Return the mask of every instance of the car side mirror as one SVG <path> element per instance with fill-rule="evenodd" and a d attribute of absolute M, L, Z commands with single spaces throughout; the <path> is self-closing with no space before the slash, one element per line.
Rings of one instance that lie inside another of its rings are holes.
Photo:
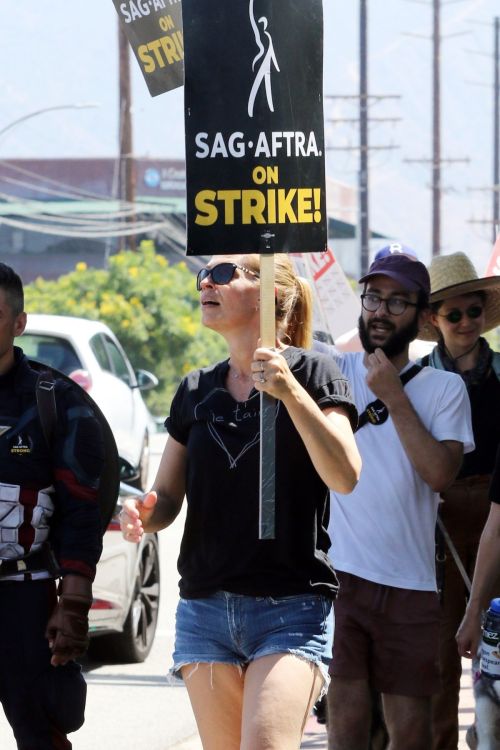
<path fill-rule="evenodd" d="M 140 390 L 143 391 L 151 390 L 157 386 L 159 382 L 156 376 L 150 372 L 142 369 L 140 369 L 135 371 L 137 383 L 136 387 Z"/>
<path fill-rule="evenodd" d="M 135 481 L 138 477 L 138 472 L 136 468 L 132 464 L 122 457 L 120 455 L 119 459 L 120 477 L 120 481 L 126 482 Z"/>

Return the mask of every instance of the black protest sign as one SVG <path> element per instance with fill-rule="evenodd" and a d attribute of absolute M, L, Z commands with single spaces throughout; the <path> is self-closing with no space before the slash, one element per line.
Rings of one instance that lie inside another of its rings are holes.
<path fill-rule="evenodd" d="M 113 0 L 116 9 L 128 40 L 133 49 L 151 95 L 156 96 L 182 85 L 184 81 L 184 45 L 182 25 L 182 5 L 180 0 Z"/>
<path fill-rule="evenodd" d="M 268 244 L 267 251 L 309 252 L 326 250 L 327 232 L 324 169 L 324 137 L 322 97 L 323 41 L 322 0 L 217 0 L 210 2 L 183 0 L 185 59 L 185 94 L 188 255 L 227 254 L 264 251 L 264 236 L 271 234 L 274 239 Z"/>

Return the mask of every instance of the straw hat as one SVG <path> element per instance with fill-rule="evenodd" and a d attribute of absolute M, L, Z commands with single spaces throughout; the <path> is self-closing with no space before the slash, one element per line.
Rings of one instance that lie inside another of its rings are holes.
<path fill-rule="evenodd" d="M 469 258 L 463 252 L 457 252 L 452 254 L 434 257 L 429 268 L 431 283 L 430 304 L 454 297 L 479 291 L 484 291 L 486 295 L 485 304 L 485 324 L 482 332 L 489 331 L 500 324 L 500 276 L 491 276 L 479 278 L 475 269 Z M 418 338 L 429 341 L 438 341 L 438 330 L 429 322 L 419 331 Z"/>

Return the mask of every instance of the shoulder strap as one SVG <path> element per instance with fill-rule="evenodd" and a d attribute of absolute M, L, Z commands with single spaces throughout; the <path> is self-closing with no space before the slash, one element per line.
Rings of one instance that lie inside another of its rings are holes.
<path fill-rule="evenodd" d="M 429 366 L 430 360 L 430 356 L 431 355 L 427 354 L 420 359 L 420 363 L 421 367 L 424 367 Z"/>
<path fill-rule="evenodd" d="M 387 408 L 383 402 L 379 399 L 369 403 L 361 415 L 359 416 L 357 429 L 359 429 L 368 423 L 376 425 L 381 424 L 386 421 L 389 415 Z M 405 385 L 422 370 L 421 366 L 415 364 L 404 372 L 400 377 L 403 386 Z"/>
<path fill-rule="evenodd" d="M 415 364 L 403 373 L 400 377 L 403 386 L 405 385 L 414 377 L 420 372 L 422 368 L 420 365 Z"/>
<path fill-rule="evenodd" d="M 57 409 L 55 397 L 55 378 L 70 387 L 83 403 L 90 408 L 101 427 L 103 439 L 105 460 L 98 488 L 98 500 L 100 508 L 103 530 L 105 530 L 111 519 L 119 493 L 121 467 L 115 440 L 110 426 L 98 405 L 83 389 L 67 376 L 54 368 L 48 369 L 46 365 L 33 360 L 29 360 L 30 367 L 38 373 L 36 388 L 37 407 L 39 411 L 39 416 L 45 438 L 51 447 L 57 422 Z"/>
<path fill-rule="evenodd" d="M 44 370 L 38 374 L 36 386 L 36 398 L 39 417 L 42 429 L 47 445 L 51 447 L 57 421 L 57 407 L 55 397 L 55 382 L 52 373 L 48 370 Z"/>

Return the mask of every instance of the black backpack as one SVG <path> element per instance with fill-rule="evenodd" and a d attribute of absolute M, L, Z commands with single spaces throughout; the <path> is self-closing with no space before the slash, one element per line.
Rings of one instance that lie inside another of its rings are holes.
<path fill-rule="evenodd" d="M 118 497 L 120 485 L 120 462 L 116 443 L 108 421 L 96 403 L 85 390 L 66 375 L 51 367 L 33 360 L 29 360 L 30 367 L 38 373 L 36 388 L 37 407 L 42 428 L 47 444 L 51 445 L 57 421 L 57 407 L 55 397 L 55 380 L 61 380 L 70 386 L 72 390 L 86 405 L 90 407 L 102 430 L 104 449 L 104 463 L 97 494 L 101 516 L 103 534 L 111 519 Z"/>

